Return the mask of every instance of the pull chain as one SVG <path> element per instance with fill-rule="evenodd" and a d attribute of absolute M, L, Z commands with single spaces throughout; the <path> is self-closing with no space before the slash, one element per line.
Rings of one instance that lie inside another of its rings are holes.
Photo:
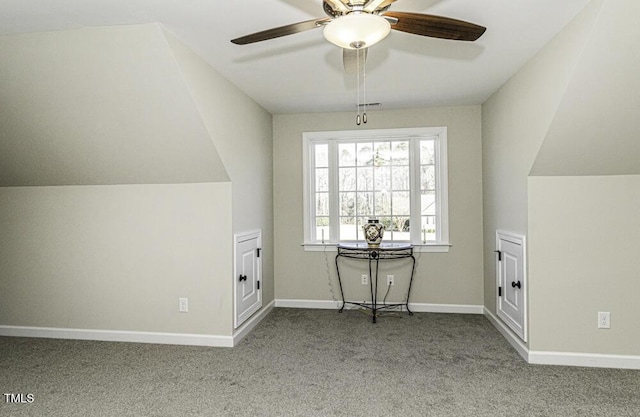
<path fill-rule="evenodd" d="M 356 125 L 361 125 L 360 104 L 360 54 L 360 50 L 358 47 L 356 50 L 356 54 L 357 76 L 357 110 Z"/>
<path fill-rule="evenodd" d="M 366 86 L 366 54 L 365 56 L 365 60 L 363 64 L 363 103 L 363 123 L 367 124 L 367 112 L 366 114 L 367 107 Z"/>
<path fill-rule="evenodd" d="M 367 116 L 366 109 L 367 111 L 366 96 L 366 52 L 361 52 L 362 44 L 359 46 L 355 46 L 356 52 L 357 85 L 357 108 L 356 125 L 360 125 L 363 123 L 367 124 Z M 361 58 L 361 53 L 363 58 L 362 75 L 362 82 L 363 96 L 362 94 L 363 101 L 362 106 L 360 101 L 361 97 L 360 93 L 361 83 L 360 74 L 361 70 L 360 66 Z M 361 106 L 363 109 L 363 113 L 361 116 Z"/>

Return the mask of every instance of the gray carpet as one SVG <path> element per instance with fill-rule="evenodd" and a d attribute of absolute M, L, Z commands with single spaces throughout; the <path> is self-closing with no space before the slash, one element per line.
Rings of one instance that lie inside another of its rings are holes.
<path fill-rule="evenodd" d="M 418 313 L 414 316 L 382 317 L 375 326 L 359 311 L 338 312 L 318 310 L 275 309 L 240 345 L 233 349 L 0 337 L 0 392 L 5 393 L 33 393 L 36 400 L 29 404 L 7 404 L 1 397 L 0 416 L 408 416 L 640 416 L 640 371 L 527 365 L 483 316 Z"/>

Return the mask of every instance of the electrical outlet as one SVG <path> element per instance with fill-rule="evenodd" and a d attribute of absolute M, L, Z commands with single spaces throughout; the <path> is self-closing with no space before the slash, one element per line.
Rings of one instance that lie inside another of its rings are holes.
<path fill-rule="evenodd" d="M 394 284 L 395 280 L 394 275 L 387 275 L 387 286 L 394 286 Z"/>
<path fill-rule="evenodd" d="M 362 274 L 361 277 L 361 284 L 364 285 L 368 285 L 368 281 L 369 277 L 367 274 Z"/>
<path fill-rule="evenodd" d="M 179 298 L 179 312 L 186 313 L 188 312 L 188 298 Z"/>
<path fill-rule="evenodd" d="M 598 328 L 603 329 L 610 329 L 611 327 L 610 316 L 610 312 L 598 312 Z"/>

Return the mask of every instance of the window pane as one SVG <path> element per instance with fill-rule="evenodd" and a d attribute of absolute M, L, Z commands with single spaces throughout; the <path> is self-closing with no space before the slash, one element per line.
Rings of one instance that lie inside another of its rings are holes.
<path fill-rule="evenodd" d="M 373 168 L 366 167 L 362 168 L 357 168 L 357 187 L 358 191 L 369 191 L 373 190 Z"/>
<path fill-rule="evenodd" d="M 392 161 L 393 165 L 408 165 L 409 161 L 409 141 L 399 141 L 397 142 L 392 142 Z"/>
<path fill-rule="evenodd" d="M 424 140 L 420 142 L 420 164 L 435 164 L 435 146 L 434 148 L 435 142 L 432 140 Z"/>
<path fill-rule="evenodd" d="M 340 193 L 340 216 L 355 216 L 356 192 L 350 192 L 348 193 Z"/>
<path fill-rule="evenodd" d="M 316 240 L 321 241 L 326 241 L 330 239 L 329 217 L 316 217 Z"/>
<path fill-rule="evenodd" d="M 393 217 L 393 230 L 399 232 L 409 232 L 410 230 L 410 220 L 409 216 L 397 216 Z"/>
<path fill-rule="evenodd" d="M 373 216 L 374 211 L 373 210 L 373 192 L 362 192 L 357 194 L 357 214 L 361 216 Z"/>
<path fill-rule="evenodd" d="M 373 166 L 373 159 L 372 161 L 373 156 L 372 151 L 373 153 L 373 147 L 372 143 L 357 143 L 357 162 L 358 166 Z"/>
<path fill-rule="evenodd" d="M 422 225 L 423 229 L 427 230 L 431 229 L 435 229 L 436 224 L 435 219 L 436 221 L 436 216 L 422 216 Z"/>
<path fill-rule="evenodd" d="M 376 191 L 389 191 L 391 188 L 391 166 L 384 166 L 382 167 L 374 167 L 374 182 Z"/>
<path fill-rule="evenodd" d="M 376 219 L 384 226 L 383 241 L 393 240 L 392 239 L 393 229 L 393 225 L 392 220 L 390 216 L 377 216 Z"/>
<path fill-rule="evenodd" d="M 431 191 L 423 191 L 421 194 L 421 215 L 431 215 L 436 216 L 436 197 L 435 192 Z"/>
<path fill-rule="evenodd" d="M 339 168 L 339 191 L 356 191 L 356 168 Z"/>
<path fill-rule="evenodd" d="M 397 191 L 403 191 L 401 190 L 410 191 L 410 174 L 409 167 L 392 167 L 392 190 Z"/>
<path fill-rule="evenodd" d="M 358 229 L 355 217 L 340 217 L 340 240 L 357 240 Z"/>
<path fill-rule="evenodd" d="M 431 165 L 421 166 L 421 190 L 435 190 L 435 166 Z"/>
<path fill-rule="evenodd" d="M 356 154 L 355 152 L 356 148 L 355 143 L 341 143 L 338 147 L 339 166 L 355 166 L 355 158 Z"/>
<path fill-rule="evenodd" d="M 328 216 L 329 214 L 329 194 L 327 193 L 317 193 L 316 196 L 316 216 Z"/>
<path fill-rule="evenodd" d="M 421 235 L 421 239 L 424 241 L 436 241 L 436 220 L 435 216 L 422 216 Z"/>
<path fill-rule="evenodd" d="M 328 144 L 316 144 L 314 149 L 315 153 L 315 167 L 328 167 Z"/>
<path fill-rule="evenodd" d="M 374 166 L 382 166 L 389 165 L 390 161 L 390 142 L 375 142 L 374 145 L 374 155 L 373 160 Z"/>
<path fill-rule="evenodd" d="M 316 169 L 316 176 L 315 174 L 316 182 L 316 191 L 320 191 L 327 192 L 329 191 L 328 178 L 328 168 L 319 168 L 321 169 Z"/>
<path fill-rule="evenodd" d="M 410 216 L 410 192 L 392 192 L 393 214 L 397 215 Z"/>
<path fill-rule="evenodd" d="M 410 223 L 409 216 L 399 216 L 397 217 L 393 217 L 393 241 L 410 241 Z"/>
<path fill-rule="evenodd" d="M 357 225 L 356 223 L 357 239 L 362 240 L 364 240 L 364 233 L 362 229 L 363 225 L 367 224 L 367 223 L 370 218 L 373 219 L 373 217 L 365 216 L 367 217 L 357 217 L 356 219 Z"/>
<path fill-rule="evenodd" d="M 375 192 L 375 216 L 392 215 L 391 206 L 391 192 Z"/>

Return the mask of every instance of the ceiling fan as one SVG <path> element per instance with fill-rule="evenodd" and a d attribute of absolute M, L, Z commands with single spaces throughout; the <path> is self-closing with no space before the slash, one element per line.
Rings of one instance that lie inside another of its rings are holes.
<path fill-rule="evenodd" d="M 397 0 L 323 0 L 323 8 L 328 17 L 319 18 L 262 31 L 231 40 L 234 44 L 245 45 L 294 34 L 315 28 L 324 27 L 324 35 L 327 40 L 343 48 L 344 63 L 346 72 L 353 72 L 354 65 L 366 58 L 366 49 L 385 38 L 389 34 L 391 29 L 422 36 L 462 41 L 475 41 L 485 32 L 486 28 L 472 23 L 445 17 L 425 14 L 389 11 L 390 6 Z"/>

